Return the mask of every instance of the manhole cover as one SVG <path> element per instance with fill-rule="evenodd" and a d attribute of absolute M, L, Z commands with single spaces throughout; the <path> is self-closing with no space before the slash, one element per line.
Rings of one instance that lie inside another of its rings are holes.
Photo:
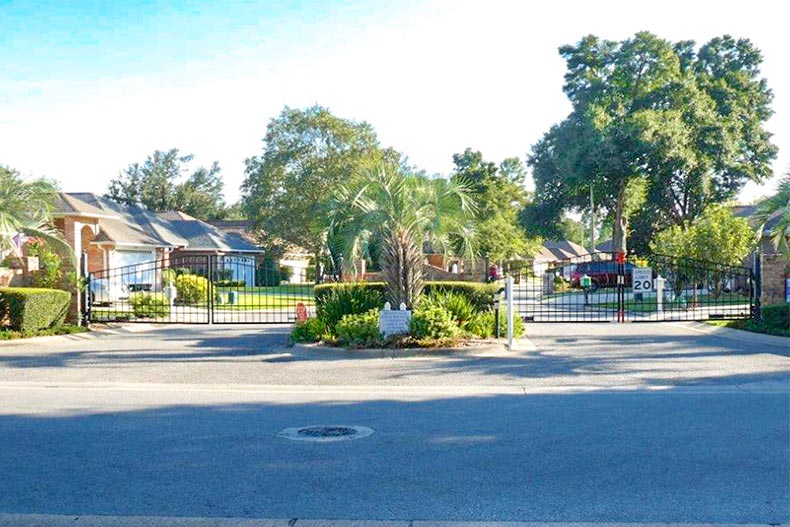
<path fill-rule="evenodd" d="M 332 442 L 363 438 L 372 434 L 373 430 L 367 427 L 355 426 L 330 425 L 326 426 L 315 426 L 288 428 L 281 431 L 278 435 L 285 438 L 295 440 L 319 442 Z"/>

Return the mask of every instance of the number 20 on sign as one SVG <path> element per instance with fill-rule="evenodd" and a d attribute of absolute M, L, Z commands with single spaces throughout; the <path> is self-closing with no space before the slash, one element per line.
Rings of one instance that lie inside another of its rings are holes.
<path fill-rule="evenodd" d="M 633 291 L 637 292 L 652 291 L 652 268 L 634 268 L 632 271 L 632 283 Z"/>

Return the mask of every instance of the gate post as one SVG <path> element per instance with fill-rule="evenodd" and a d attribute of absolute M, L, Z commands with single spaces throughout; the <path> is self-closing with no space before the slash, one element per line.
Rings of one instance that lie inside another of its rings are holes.
<path fill-rule="evenodd" d="M 761 309 L 762 287 L 762 252 L 759 248 L 754 254 L 753 273 L 752 271 L 753 282 L 750 288 L 750 292 L 752 303 L 752 318 L 754 321 L 759 323 L 761 320 Z"/>
<path fill-rule="evenodd" d="M 625 322 L 625 252 L 618 252 L 616 257 L 617 273 L 617 322 Z"/>
<path fill-rule="evenodd" d="M 513 303 L 513 279 L 511 275 L 506 278 L 505 291 L 507 306 L 507 346 L 508 350 L 513 350 L 513 318 L 514 314 Z"/>
<path fill-rule="evenodd" d="M 77 293 L 80 297 L 81 301 L 80 308 L 80 323 L 90 327 L 91 319 L 91 292 L 90 275 L 88 269 L 88 254 L 84 250 L 81 255 L 78 277 L 77 288 Z"/>
<path fill-rule="evenodd" d="M 214 296 L 213 287 L 213 260 L 216 255 L 206 255 L 207 261 L 206 270 L 207 268 L 207 280 L 208 284 L 207 291 L 207 316 L 209 325 L 213 324 L 214 307 L 213 300 Z"/>

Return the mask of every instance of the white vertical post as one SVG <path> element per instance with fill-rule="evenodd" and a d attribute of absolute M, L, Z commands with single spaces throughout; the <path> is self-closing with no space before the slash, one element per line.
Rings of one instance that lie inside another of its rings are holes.
<path fill-rule="evenodd" d="M 505 289 L 505 293 L 507 305 L 507 348 L 512 351 L 513 348 L 513 318 L 514 314 L 513 303 L 513 279 L 511 275 L 506 278 Z"/>
<path fill-rule="evenodd" d="M 657 312 L 663 312 L 663 298 L 665 279 L 659 275 L 656 279 L 656 290 Z"/>

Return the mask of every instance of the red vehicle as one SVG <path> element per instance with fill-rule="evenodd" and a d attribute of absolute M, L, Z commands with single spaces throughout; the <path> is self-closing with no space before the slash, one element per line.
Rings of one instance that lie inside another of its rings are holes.
<path fill-rule="evenodd" d="M 581 278 L 585 274 L 591 278 L 591 284 L 590 289 L 594 290 L 599 288 L 614 287 L 617 285 L 618 270 L 618 264 L 613 261 L 601 261 L 597 262 L 585 262 L 577 264 L 575 269 L 571 275 L 571 287 L 581 287 Z M 630 263 L 624 263 L 625 285 L 630 287 L 632 270 L 635 266 Z"/>

